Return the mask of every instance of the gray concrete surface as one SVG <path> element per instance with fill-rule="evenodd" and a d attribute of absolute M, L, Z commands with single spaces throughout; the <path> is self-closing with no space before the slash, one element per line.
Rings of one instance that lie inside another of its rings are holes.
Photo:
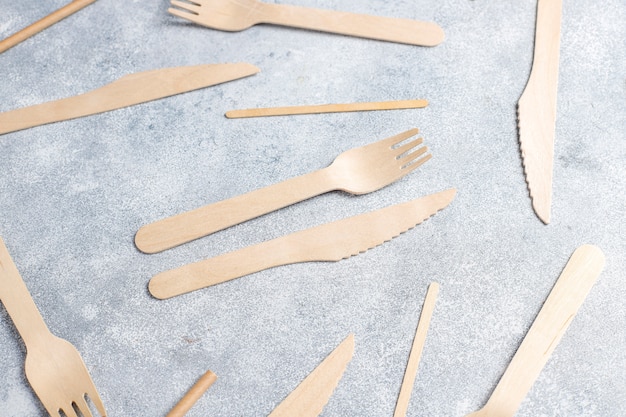
<path fill-rule="evenodd" d="M 409 416 L 462 416 L 483 406 L 573 250 L 584 242 L 598 245 L 607 254 L 606 268 L 521 407 L 517 416 L 626 416 L 626 206 L 626 58 L 626 4 L 621 0 L 564 2 L 563 11 L 552 224 L 544 226 L 533 213 L 522 170 L 514 109 L 528 78 L 532 60 L 536 1 L 382 1 L 291 0 L 290 4 L 436 21 L 446 30 L 446 42 L 432 49 L 261 25 L 240 33 L 219 32 L 189 24 L 167 13 L 168 1 L 99 1 L 0 56 L 0 112 L 85 92 L 129 73 L 171 66 L 248 61 L 263 70 L 253 77 L 117 111 L 0 136 L 0 232 L 51 330 L 79 348 L 111 416 L 164 416 L 200 375 L 210 368 L 220 377 L 188 416 L 265 416 L 350 332 L 356 333 L 356 353 L 322 415 L 326 417 L 392 416 L 427 284 L 437 280 L 441 289 L 409 409 Z M 409 177 L 372 194 L 357 197 L 335 191 L 157 255 L 143 255 L 133 245 L 134 232 L 143 224 L 326 166 L 341 152 L 400 132 L 418 126 L 434 158 Z M 420 226 L 373 250 L 337 263 L 309 263 L 276 268 L 166 301 L 155 300 L 147 291 L 148 279 L 158 272 L 312 226 L 400 202 L 455 186 L 459 192 L 452 205 Z M 0 417 L 33 417 L 46 415 L 23 373 L 25 348 L 4 308 L 0 309 Z M 427 109 L 233 120 L 223 117 L 226 110 L 252 107 L 402 99 L 425 98 L 431 102 Z M 3 38 L 67 3 L 63 0 L 41 2 L 0 0 L 0 34 Z"/>

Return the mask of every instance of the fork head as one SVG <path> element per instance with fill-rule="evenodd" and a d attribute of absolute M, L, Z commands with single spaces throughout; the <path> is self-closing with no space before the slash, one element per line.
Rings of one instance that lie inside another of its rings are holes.
<path fill-rule="evenodd" d="M 59 417 L 61 412 L 68 417 L 77 417 L 77 409 L 81 412 L 84 417 L 93 417 L 86 400 L 88 396 L 102 417 L 106 417 L 106 412 L 93 382 L 79 353 L 74 346 L 65 340 L 52 335 L 34 349 L 30 348 L 27 352 L 25 364 L 25 373 L 31 386 L 46 409 L 50 416 Z"/>
<path fill-rule="evenodd" d="M 340 154 L 329 167 L 332 177 L 336 181 L 338 189 L 354 194 L 363 194 L 375 191 L 386 186 L 411 172 L 431 158 L 431 154 L 425 155 L 428 149 L 426 146 L 417 148 L 424 141 L 420 138 L 416 138 L 406 141 L 419 133 L 418 129 L 411 129 L 402 133 L 365 146 L 352 149 Z"/>
<path fill-rule="evenodd" d="M 258 13 L 262 4 L 257 0 L 189 0 L 183 1 L 175 0 L 171 0 L 171 4 L 176 7 L 169 8 L 168 12 L 174 15 L 204 26 L 214 29 L 226 31 L 241 31 L 249 28 L 259 22 L 258 18 Z"/>

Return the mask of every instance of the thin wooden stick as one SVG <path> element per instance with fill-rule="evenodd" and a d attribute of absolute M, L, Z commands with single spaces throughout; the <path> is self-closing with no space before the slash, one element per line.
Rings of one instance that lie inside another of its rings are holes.
<path fill-rule="evenodd" d="M 339 104 L 313 105 L 250 109 L 228 111 L 225 115 L 228 118 L 238 118 L 259 117 L 289 115 L 329 113 L 340 112 L 352 112 L 359 111 L 382 110 L 404 109 L 415 108 L 422 108 L 428 106 L 428 100 L 402 100 L 378 102 L 370 102 Z"/>
<path fill-rule="evenodd" d="M 192 387 L 167 415 L 166 417 L 181 417 L 185 415 L 210 386 L 216 381 L 217 377 L 212 371 L 208 370 Z"/>
<path fill-rule="evenodd" d="M 412 391 L 420 360 L 428 329 L 432 315 L 439 288 L 438 283 L 434 282 L 429 286 L 420 317 L 409 358 L 395 410 L 394 417 L 402 417 L 406 416 L 410 397 Z"/>
<path fill-rule="evenodd" d="M 4 52 L 19 43 L 49 27 L 94 2 L 96 0 L 74 0 L 69 4 L 59 9 L 16 33 L 1 41 L 0 42 L 0 53 Z"/>

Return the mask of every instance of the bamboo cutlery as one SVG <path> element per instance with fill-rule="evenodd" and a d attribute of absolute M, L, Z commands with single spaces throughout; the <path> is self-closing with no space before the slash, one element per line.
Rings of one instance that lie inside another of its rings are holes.
<path fill-rule="evenodd" d="M 213 64 L 168 68 L 136 73 L 127 75 L 107 85 L 80 95 L 5 112 L 0 114 L 0 134 L 12 132 L 49 123 L 67 120 L 109 111 L 211 86 L 256 74 L 260 70 L 251 64 L 243 63 L 232 63 L 230 64 Z"/>
<path fill-rule="evenodd" d="M 358 254 L 381 244 L 414 227 L 447 206 L 455 196 L 456 190 L 451 189 L 414 200 L 308 229 L 215 257 L 158 274 L 150 280 L 149 289 L 152 295 L 161 299 L 168 298 L 277 266 L 301 262 L 322 261 L 338 261 Z"/>
<path fill-rule="evenodd" d="M 385 41 L 425 46 L 434 46 L 444 41 L 444 32 L 436 23 L 407 19 L 382 17 L 336 11 L 262 2 L 257 0 L 193 0 L 185 1 L 171 0 L 172 7 L 168 11 L 172 14 L 209 28 L 226 31 L 241 31 L 262 23 L 293 27 Z"/>
<path fill-rule="evenodd" d="M 484 407 L 478 411 L 470 414 L 465 417 L 513 417 L 544 366 L 566 331 L 604 267 L 605 257 L 600 249 L 591 245 L 583 245 L 575 250 L 554 286 L 517 351 Z"/>
<path fill-rule="evenodd" d="M 415 128 L 383 140 L 342 153 L 326 168 L 145 225 L 136 232 L 135 245 L 144 253 L 160 252 L 318 195 L 339 189 L 356 195 L 374 192 L 404 177 L 431 158 Z M 451 189 L 367 213 L 304 230 L 157 274 L 149 282 L 149 292 L 158 299 L 169 298 L 278 266 L 299 262 L 338 261 L 353 256 L 394 238 L 442 210 L 454 199 L 457 190 Z M 26 346 L 25 373 L 30 384 L 50 415 L 93 416 L 87 400 L 91 401 L 101 416 L 106 416 L 106 410 L 78 350 L 68 342 L 53 335 L 44 322 L 4 244 L 0 238 L 0 298 Z M 214 29 L 239 32 L 261 22 L 412 45 L 435 46 L 444 40 L 444 32 L 436 23 L 382 17 L 261 2 L 257 0 L 172 0 L 171 14 Z M 467 417 L 513 417 L 563 335 L 604 267 L 604 254 L 595 246 L 583 245 L 574 252 L 485 406 Z M 550 223 L 550 215 L 561 8 L 561 0 L 539 0 L 532 72 L 518 106 L 519 139 L 525 174 L 535 213 L 545 223 Z M 132 74 L 85 94 L 0 113 L 0 134 L 117 109 L 253 75 L 260 70 L 251 64 L 240 63 L 171 68 Z M 354 335 L 348 336 L 268 417 L 319 416 L 354 354 Z M 425 107 L 426 100 L 400 101 L 238 110 L 225 114 L 230 118 Z M 426 298 L 393 417 L 405 416 L 438 287 L 432 284 Z M 0 43 L 1 52 L 96 0 L 77 0 Z M 209 370 L 167 416 L 182 416 L 216 378 Z"/>
<path fill-rule="evenodd" d="M 105 408 L 85 365 L 79 353 L 74 346 L 65 340 L 57 337 L 51 333 L 44 321 L 6 248 L 4 242 L 0 237 L 0 298 L 23 340 L 27 350 L 25 364 L 25 371 L 28 381 L 49 414 L 58 417 L 61 411 L 68 417 L 76 417 L 76 410 L 80 411 L 84 417 L 91 417 L 92 414 L 86 400 L 88 397 L 102 416 L 106 416 Z"/>
<path fill-rule="evenodd" d="M 186 212 L 141 227 L 135 237 L 135 244 L 143 253 L 156 253 L 182 244 L 315 196 L 335 190 L 341 190 L 354 194 L 363 194 L 372 192 L 384 187 L 405 176 L 430 159 L 426 147 L 419 147 L 424 141 L 420 138 L 406 141 L 418 133 L 418 129 L 412 129 L 405 132 L 371 144 L 349 150 L 339 155 L 329 167 L 235 197 Z"/>
<path fill-rule="evenodd" d="M 526 179 L 534 210 L 538 217 L 546 224 L 550 223 L 551 215 L 552 188 L 557 92 L 559 60 L 560 31 L 562 0 L 538 0 L 535 45 L 532 69 L 527 85 L 518 103 L 518 121 L 520 145 Z"/>

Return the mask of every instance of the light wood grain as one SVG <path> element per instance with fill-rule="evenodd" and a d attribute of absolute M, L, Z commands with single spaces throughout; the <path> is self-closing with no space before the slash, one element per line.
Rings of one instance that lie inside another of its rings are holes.
<path fill-rule="evenodd" d="M 521 151 L 526 179 L 534 210 L 538 217 L 547 224 L 551 221 L 553 169 L 559 62 L 560 31 L 562 0 L 538 0 L 534 56 L 532 68 L 528 83 L 518 103 L 518 123 Z"/>
<path fill-rule="evenodd" d="M 423 156 L 428 149 L 424 147 L 413 149 L 422 144 L 422 139 L 410 140 L 398 148 L 394 146 L 419 133 L 416 128 L 397 135 L 362 147 L 352 149 L 339 155 L 329 167 L 316 171 L 238 196 L 170 217 L 141 227 L 135 237 L 135 245 L 144 253 L 156 253 L 210 234 L 223 229 L 321 194 L 334 190 L 341 190 L 354 194 L 363 194 L 375 191 L 401 178 L 411 172 L 429 159 L 430 155 Z"/>
<path fill-rule="evenodd" d="M 234 63 L 230 64 L 213 64 L 168 68 L 130 74 L 102 87 L 80 95 L 1 113 L 0 114 L 0 134 L 6 133 L 41 125 L 100 113 L 146 102 L 218 84 L 253 75 L 259 71 L 258 67 L 245 63 Z"/>
<path fill-rule="evenodd" d="M 403 203 L 307 229 L 271 240 L 157 274 L 150 280 L 149 290 L 155 298 L 165 299 L 224 282 L 273 267 L 301 262 L 322 261 L 338 261 L 358 254 L 388 241 L 419 224 L 447 206 L 455 196 L 457 190 L 452 189 Z"/>
<path fill-rule="evenodd" d="M 394 413 L 394 417 L 405 417 L 407 412 L 410 398 L 418 368 L 426 337 L 432 316 L 439 289 L 439 283 L 433 282 L 429 286 L 422 310 L 409 356 L 409 358 Z"/>
<path fill-rule="evenodd" d="M 49 27 L 63 19 L 75 13 L 88 5 L 95 2 L 95 0 L 75 0 L 70 3 L 25 28 L 1 41 L 0 42 L 0 54 L 21 42 Z"/>
<path fill-rule="evenodd" d="M 352 103 L 339 104 L 309 105 L 250 109 L 234 110 L 226 112 L 225 116 L 228 118 L 245 118 L 292 115 L 315 114 L 325 113 L 346 112 L 401 109 L 422 108 L 428 105 L 428 100 L 397 100 L 395 101 L 372 102 Z"/>
<path fill-rule="evenodd" d="M 211 371 L 209 369 L 189 390 L 183 397 L 167 415 L 166 417 L 183 417 L 206 391 L 217 379 L 217 375 Z"/>
<path fill-rule="evenodd" d="M 322 411 L 340 380 L 344 372 L 354 353 L 354 335 L 351 334 L 321 363 L 270 413 L 268 417 L 317 417 Z"/>
<path fill-rule="evenodd" d="M 72 402 L 87 416 L 91 416 L 83 394 L 87 394 L 102 416 L 106 416 L 106 411 L 93 382 L 79 353 L 70 343 L 53 335 L 49 330 L 44 321 L 13 261 L 2 239 L 0 237 L 0 298 L 27 348 L 25 364 L 25 373 L 31 386 L 50 415 L 57 416 L 62 409 L 68 417 L 75 415 Z"/>
<path fill-rule="evenodd" d="M 468 415 L 468 417 L 513 417 L 523 400 L 566 331 L 604 267 L 605 259 L 601 249 L 591 245 L 585 245 L 576 249 L 557 281 L 516 353 L 497 385 L 487 403 L 481 410 Z"/>
<path fill-rule="evenodd" d="M 434 23 L 401 18 L 393 18 L 302 7 L 285 4 L 266 3 L 256 0 L 195 0 L 191 3 L 184 1 L 172 0 L 171 4 L 176 7 L 167 10 L 172 14 L 210 28 L 228 31 L 241 31 L 256 24 L 265 23 L 333 33 L 392 42 L 424 46 L 435 46 L 442 42 L 445 36 L 441 27 Z"/>

